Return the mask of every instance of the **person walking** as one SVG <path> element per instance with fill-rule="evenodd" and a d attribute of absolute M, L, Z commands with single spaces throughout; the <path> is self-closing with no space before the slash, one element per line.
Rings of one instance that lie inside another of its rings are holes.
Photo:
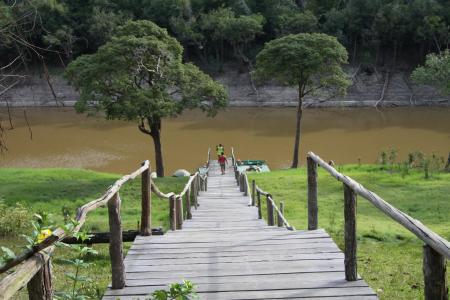
<path fill-rule="evenodd" d="M 224 146 L 222 144 L 218 144 L 220 145 L 216 146 L 216 152 L 219 159 L 220 155 L 224 154 L 225 153 L 224 150 Z"/>
<path fill-rule="evenodd" d="M 225 170 L 226 166 L 228 163 L 227 159 L 223 152 L 222 151 L 221 156 L 220 154 L 218 160 L 221 170 L 221 174 L 223 175 L 225 174 Z"/>

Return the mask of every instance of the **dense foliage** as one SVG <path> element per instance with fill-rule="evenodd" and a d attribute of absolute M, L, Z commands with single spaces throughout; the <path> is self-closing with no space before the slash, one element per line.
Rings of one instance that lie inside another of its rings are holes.
<path fill-rule="evenodd" d="M 165 29 L 161 28 L 151 21 L 143 20 L 139 21 L 128 21 L 124 26 L 120 26 L 114 36 L 94 54 L 81 55 L 66 68 L 66 76 L 80 92 L 80 97 L 76 105 L 77 110 L 81 112 L 94 109 L 105 112 L 108 119 L 138 120 L 139 130 L 151 136 L 155 144 L 156 168 L 158 176 L 164 176 L 161 141 L 161 122 L 163 118 L 178 116 L 184 109 L 199 108 L 211 115 L 227 104 L 227 94 L 223 86 L 217 83 L 191 63 L 182 63 L 182 57 L 183 49 L 177 40 L 169 35 Z"/>
<path fill-rule="evenodd" d="M 450 51 L 447 50 L 439 54 L 428 54 L 426 60 L 425 65 L 420 67 L 416 68 L 412 74 L 412 79 L 417 83 L 434 85 L 440 89 L 443 94 L 450 94 Z"/>
<path fill-rule="evenodd" d="M 296 130 L 292 168 L 298 168 L 298 157 L 301 129 L 302 107 L 303 98 L 309 94 L 321 91 L 325 93 L 333 95 L 345 93 L 347 87 L 351 84 L 342 68 L 343 64 L 347 63 L 347 50 L 338 42 L 336 38 L 325 34 L 315 33 L 303 33 L 299 34 L 291 34 L 268 42 L 256 58 L 257 64 L 256 74 L 260 78 L 271 80 L 276 80 L 281 83 L 298 88 L 298 104 Z"/>
<path fill-rule="evenodd" d="M 69 61 L 80 54 L 93 52 L 110 38 L 117 27 L 130 19 L 142 19 L 151 20 L 177 37 L 188 51 L 187 55 L 194 59 L 201 58 L 221 61 L 237 58 L 241 59 L 243 54 L 252 58 L 256 56 L 257 51 L 265 42 L 284 35 L 306 32 L 321 32 L 335 36 L 349 50 L 351 61 L 378 65 L 395 64 L 400 55 L 416 64 L 422 61 L 426 54 L 447 48 L 450 37 L 450 0 L 350 0 L 346 1 L 330 0 L 325 1 L 313 0 L 212 0 L 80 0 L 76 1 L 62 0 L 22 0 L 18 1 L 3 1 L 0 5 L 0 56 L 2 60 L 13 59 L 19 52 L 26 54 L 25 62 L 32 59 L 33 51 L 26 50 L 31 44 L 38 53 L 57 63 Z M 50 51 L 58 51 L 60 59 L 56 53 Z"/>

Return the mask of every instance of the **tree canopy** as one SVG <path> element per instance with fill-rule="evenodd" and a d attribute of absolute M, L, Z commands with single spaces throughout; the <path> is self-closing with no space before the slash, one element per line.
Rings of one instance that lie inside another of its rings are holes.
<path fill-rule="evenodd" d="M 429 54 L 424 65 L 419 67 L 414 70 L 411 76 L 416 83 L 423 84 L 431 85 L 437 87 L 443 94 L 450 95 L 450 50 L 447 50 L 439 54 Z"/>
<path fill-rule="evenodd" d="M 275 80 L 283 84 L 296 87 L 298 88 L 298 104 L 296 130 L 293 155 L 292 168 L 298 168 L 298 156 L 300 140 L 303 98 L 307 95 L 320 91 L 333 95 L 340 94 L 344 94 L 347 88 L 351 83 L 346 74 L 342 69 L 342 64 L 347 63 L 347 50 L 338 42 L 336 38 L 325 34 L 311 33 L 299 33 L 301 34 L 289 35 L 271 41 L 266 44 L 261 52 L 256 56 L 256 74 L 259 79 Z"/>
<path fill-rule="evenodd" d="M 227 104 L 227 94 L 223 86 L 214 81 L 197 67 L 190 63 L 183 63 L 182 58 L 183 49 L 179 42 L 168 34 L 167 30 L 159 27 L 151 21 L 128 21 L 125 25 L 118 28 L 115 36 L 95 53 L 81 56 L 71 63 L 66 70 L 66 76 L 80 92 L 80 97 L 76 105 L 77 110 L 82 112 L 91 110 L 104 111 L 109 119 L 137 120 L 141 131 L 152 136 L 155 142 L 155 147 L 158 176 L 163 176 L 162 154 L 158 157 L 161 148 L 160 141 L 161 119 L 168 117 L 175 117 L 188 108 L 199 108 L 211 115 Z"/>

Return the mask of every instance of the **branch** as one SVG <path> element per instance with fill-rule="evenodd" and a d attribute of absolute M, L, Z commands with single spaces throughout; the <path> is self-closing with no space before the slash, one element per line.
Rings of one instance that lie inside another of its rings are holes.
<path fill-rule="evenodd" d="M 141 132 L 146 134 L 151 135 L 151 134 L 150 130 L 146 129 L 145 126 L 143 118 L 141 118 L 141 122 L 142 123 L 138 124 L 138 128 Z"/>

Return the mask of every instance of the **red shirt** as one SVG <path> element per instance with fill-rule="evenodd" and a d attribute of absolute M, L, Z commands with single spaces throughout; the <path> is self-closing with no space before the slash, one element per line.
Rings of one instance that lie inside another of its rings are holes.
<path fill-rule="evenodd" d="M 225 164 L 226 160 L 226 157 L 222 155 L 223 156 L 219 156 L 218 160 L 219 164 Z"/>

